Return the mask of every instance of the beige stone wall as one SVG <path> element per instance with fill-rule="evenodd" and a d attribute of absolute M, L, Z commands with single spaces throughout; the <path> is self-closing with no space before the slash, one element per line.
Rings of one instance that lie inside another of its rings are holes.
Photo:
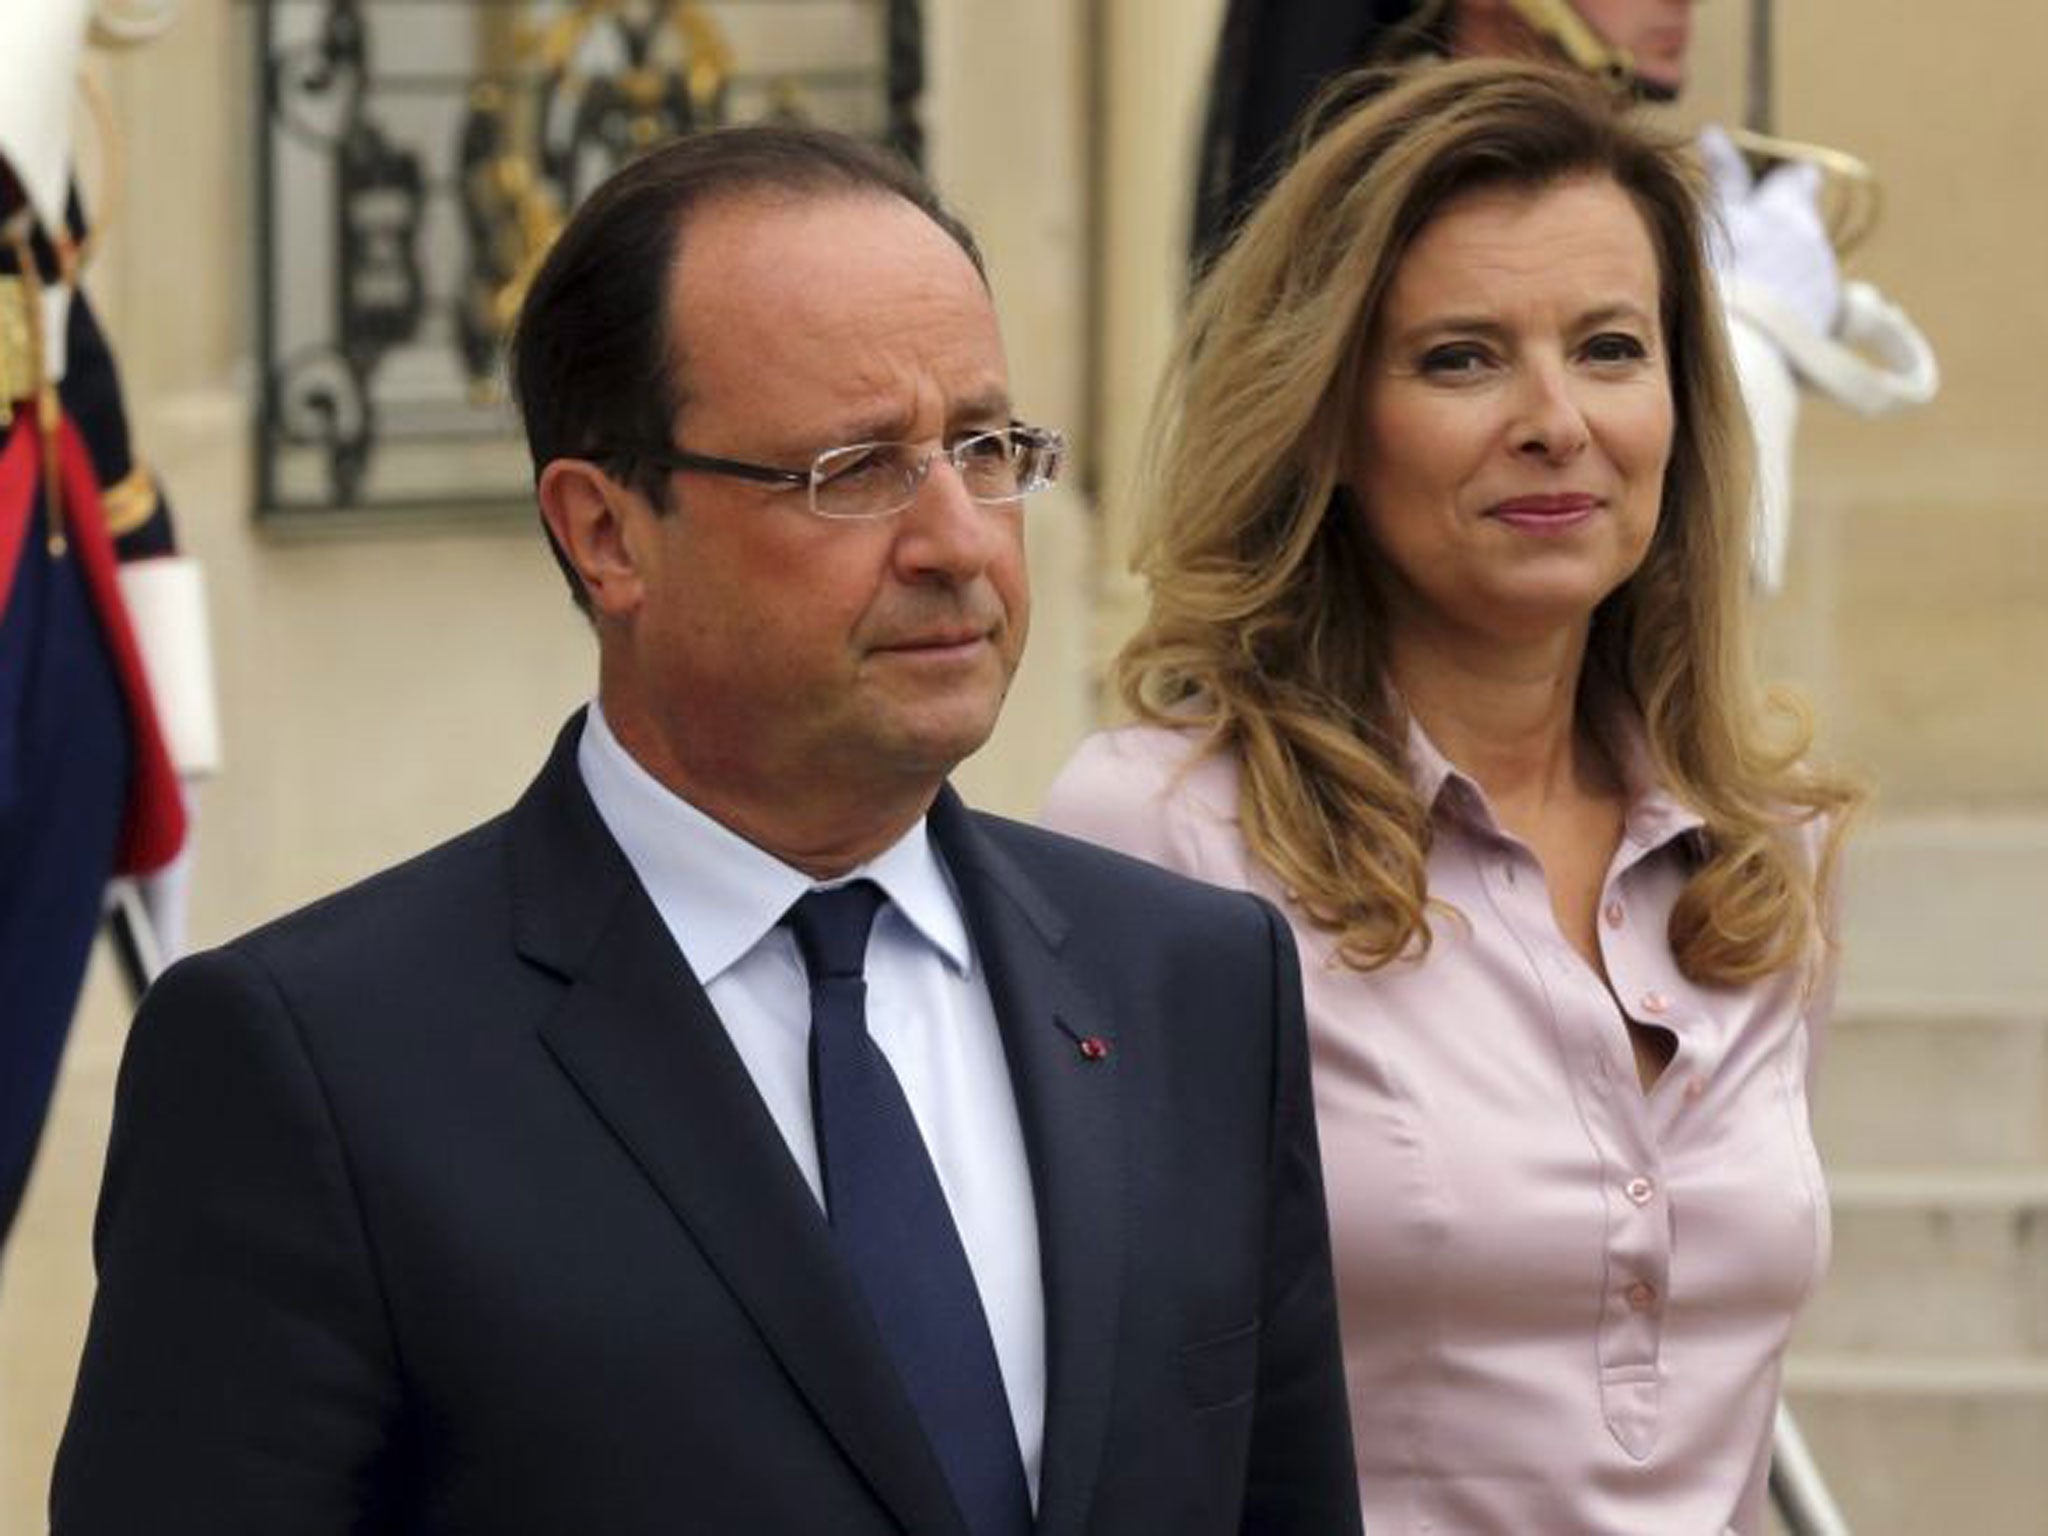
<path fill-rule="evenodd" d="M 186 538 L 212 579 L 230 767 L 204 794 L 195 936 L 211 942 L 486 816 L 517 793 L 562 715 L 589 687 L 591 654 L 530 524 L 288 540 L 250 525 L 245 428 L 248 274 L 247 8 L 226 0 L 188 0 L 173 36 L 108 71 L 126 133 L 128 210 L 94 279 L 126 358 L 146 445 L 176 489 Z M 1864 154 L 1885 176 L 1888 221 L 1856 269 L 1909 305 L 1941 350 L 1948 388 L 1934 409 L 1876 425 L 1810 406 L 1798 469 L 1800 517 L 1791 587 L 1769 614 L 1768 655 L 1819 695 L 1835 747 L 1870 768 L 1892 806 L 2048 810 L 2048 469 L 2040 359 L 2048 356 L 2048 291 L 2036 274 L 2048 230 L 2048 134 L 2035 77 L 2048 45 L 2048 11 L 2024 0 L 1941 8 L 1804 0 L 1779 6 L 1781 126 Z M 1092 671 L 1136 615 L 1136 594 L 1118 579 L 1130 506 L 1118 499 L 1172 320 L 1195 109 L 1216 0 L 933 0 L 931 111 L 935 172 L 986 237 L 1024 410 L 1073 429 L 1102 516 L 1077 492 L 1032 513 L 1037 610 L 1030 660 L 997 741 L 962 777 L 984 803 L 1025 812 L 1089 717 Z M 87 1233 L 125 1011 L 105 975 L 94 977 L 41 1169 L 0 1288 L 0 1530 L 35 1530 L 90 1289 Z M 1704 5 L 1695 115 L 1737 106 L 1743 6 Z"/>
<path fill-rule="evenodd" d="M 1097 137 L 1101 208 L 1095 247 L 1100 320 L 1095 421 L 1095 466 L 1102 497 L 1091 662 L 1098 673 L 1142 617 L 1145 594 L 1126 564 L 1137 522 L 1133 487 L 1149 410 L 1172 341 L 1185 291 L 1185 253 L 1195 156 L 1215 33 L 1224 9 L 1222 0 L 1120 0 L 1104 8 L 1098 69 L 1103 83 Z"/>
<path fill-rule="evenodd" d="M 1885 226 L 1852 268 L 1909 305 L 1943 361 L 1944 393 L 1930 409 L 1872 425 L 1829 407 L 1809 412 L 1800 469 L 1808 537 L 1805 606 L 1834 616 L 1816 668 L 1841 753 L 1870 767 L 1887 807 L 1899 813 L 1948 807 L 2048 810 L 2048 375 L 2048 287 L 2038 277 L 2048 221 L 2048 112 L 2027 62 L 2048 56 L 2048 10 L 2019 0 L 1961 7 L 1857 7 L 1846 37 L 1831 37 L 1818 7 L 1784 7 L 1786 75 L 1817 85 L 1784 119 L 1792 131 L 1855 148 L 1881 169 L 1889 200 Z"/>

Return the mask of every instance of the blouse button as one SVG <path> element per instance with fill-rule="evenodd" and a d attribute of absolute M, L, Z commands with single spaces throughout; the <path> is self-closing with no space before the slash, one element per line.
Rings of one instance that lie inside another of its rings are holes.
<path fill-rule="evenodd" d="M 1670 1006 L 1669 1001 L 1662 993 L 1654 990 L 1643 995 L 1639 1003 L 1646 1013 L 1660 1015 L 1666 1012 Z"/>
<path fill-rule="evenodd" d="M 1705 1084 L 1702 1078 L 1696 1076 L 1691 1078 L 1686 1082 L 1684 1090 L 1685 1097 L 1689 1100 L 1697 1100 L 1704 1094 Z"/>
<path fill-rule="evenodd" d="M 1629 1286 L 1625 1294 L 1628 1305 L 1634 1312 L 1645 1312 L 1651 1310 L 1657 1302 L 1657 1292 L 1654 1286 L 1646 1282 L 1638 1281 Z"/>
<path fill-rule="evenodd" d="M 1628 1181 L 1624 1188 L 1627 1198 L 1633 1203 L 1639 1206 L 1647 1204 L 1654 1196 L 1654 1186 L 1651 1180 L 1645 1177 L 1638 1176 Z"/>
<path fill-rule="evenodd" d="M 1605 909 L 1605 921 L 1610 928 L 1618 929 L 1623 926 L 1625 913 L 1622 903 L 1618 900 L 1613 900 L 1608 903 Z"/>

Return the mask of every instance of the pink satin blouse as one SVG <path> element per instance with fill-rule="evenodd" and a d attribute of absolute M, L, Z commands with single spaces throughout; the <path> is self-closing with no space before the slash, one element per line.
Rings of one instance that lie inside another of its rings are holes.
<path fill-rule="evenodd" d="M 1794 1315 L 1826 1267 L 1828 1207 L 1809 1126 L 1806 1086 L 1831 987 L 1800 970 L 1737 989 L 1694 985 L 1679 973 L 1665 936 L 1700 821 L 1649 781 L 1646 753 L 1634 750 L 1625 836 L 1606 875 L 1598 927 L 1612 992 L 1559 931 L 1534 857 L 1496 824 L 1479 789 L 1415 731 L 1410 748 L 1418 788 L 1435 815 L 1428 888 L 1468 920 L 1437 919 L 1428 957 L 1363 975 L 1338 963 L 1330 937 L 1300 918 L 1238 834 L 1236 763 L 1215 756 L 1190 764 L 1192 737 L 1143 725 L 1091 737 L 1052 788 L 1045 823 L 1218 884 L 1257 890 L 1290 913 L 1302 962 L 1361 1491 L 1371 1536 L 1753 1536 L 1764 1529 L 1765 1481 L 1782 1352 Z M 1639 1020 L 1671 1029 L 1678 1052 L 1650 1092 L 1642 1090 L 1617 995 Z"/>

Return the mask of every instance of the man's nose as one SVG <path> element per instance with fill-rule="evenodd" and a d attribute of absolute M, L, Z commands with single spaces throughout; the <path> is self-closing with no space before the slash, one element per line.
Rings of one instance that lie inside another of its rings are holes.
<path fill-rule="evenodd" d="M 933 455 L 913 502 L 898 515 L 899 525 L 894 557 L 905 579 L 969 580 L 981 574 L 1015 535 L 1015 505 L 984 505 L 973 500 L 959 470 L 944 453 Z"/>

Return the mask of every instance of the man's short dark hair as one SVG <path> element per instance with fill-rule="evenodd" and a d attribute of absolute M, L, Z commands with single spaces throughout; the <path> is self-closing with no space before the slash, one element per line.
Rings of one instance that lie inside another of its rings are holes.
<path fill-rule="evenodd" d="M 655 148 L 605 181 L 575 210 L 533 279 L 510 344 L 509 370 L 536 477 L 557 457 L 599 456 L 665 512 L 666 477 L 632 449 L 666 450 L 684 395 L 683 361 L 671 346 L 668 325 L 671 280 L 688 220 L 716 201 L 763 192 L 810 198 L 865 193 L 899 197 L 924 213 L 958 244 L 985 279 L 985 267 L 972 235 L 916 170 L 887 150 L 844 134 L 794 125 L 751 125 L 691 134 Z M 589 610 L 581 580 L 550 532 L 550 543 L 579 607 Z"/>

